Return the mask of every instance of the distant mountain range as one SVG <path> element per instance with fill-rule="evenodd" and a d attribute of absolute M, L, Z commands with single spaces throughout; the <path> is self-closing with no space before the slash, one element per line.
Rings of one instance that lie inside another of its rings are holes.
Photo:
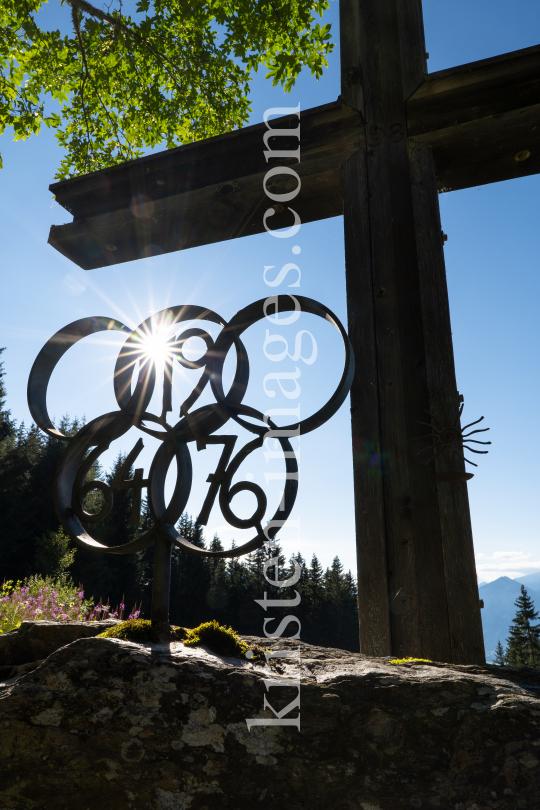
<path fill-rule="evenodd" d="M 540 590 L 540 571 L 531 574 L 520 577 L 515 580 L 525 585 L 526 589 L 532 588 L 535 589 Z M 538 607 L 540 608 L 540 604 Z"/>
<path fill-rule="evenodd" d="M 515 602 L 521 591 L 521 584 L 523 584 L 534 603 L 536 608 L 540 613 L 540 571 L 517 579 L 511 579 L 505 576 L 499 578 L 491 582 L 480 585 L 479 590 L 480 599 L 484 600 L 484 608 L 481 610 L 486 654 L 486 658 L 488 662 L 493 660 L 497 643 L 500 640 L 504 648 L 509 634 L 509 629 L 516 612 Z"/>

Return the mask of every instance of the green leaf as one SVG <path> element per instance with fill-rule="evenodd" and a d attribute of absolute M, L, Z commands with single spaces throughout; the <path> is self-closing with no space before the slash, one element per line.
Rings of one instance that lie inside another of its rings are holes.
<path fill-rule="evenodd" d="M 105 167 L 142 155 L 147 148 L 172 146 L 212 136 L 245 125 L 250 113 L 249 90 L 251 77 L 264 64 L 268 78 L 290 92 L 304 66 L 318 79 L 327 65 L 327 55 L 333 50 L 329 25 L 320 25 L 317 20 L 329 6 L 328 0 L 175 0 L 136 0 L 137 18 L 113 12 L 123 30 L 85 11 L 80 22 L 83 53 L 74 31 L 68 36 L 39 27 L 40 0 L 0 0 L 0 61 L 4 82 L 0 86 L 0 126 L 11 125 L 18 140 L 39 132 L 42 123 L 53 130 L 65 154 L 56 177 L 61 179 Z M 49 109 L 51 100 L 55 105 L 53 113 Z"/>

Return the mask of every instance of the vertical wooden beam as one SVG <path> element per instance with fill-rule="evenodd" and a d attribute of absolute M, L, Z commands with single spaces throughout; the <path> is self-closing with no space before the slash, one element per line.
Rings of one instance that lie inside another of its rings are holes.
<path fill-rule="evenodd" d="M 426 355 L 427 374 L 430 393 L 430 409 L 439 419 L 454 418 L 460 410 L 454 365 L 450 316 L 435 169 L 431 149 L 411 139 L 409 143 L 409 153 L 416 237 L 418 251 L 424 331 L 427 350 Z M 467 483 L 453 484 L 439 480 L 437 484 L 444 560 L 452 659 L 455 664 L 482 662 L 485 658 L 467 488 Z M 442 455 L 435 459 L 435 469 L 440 473 L 448 469 L 448 458 Z M 465 471 L 465 463 L 454 463 L 454 470 Z"/>
<path fill-rule="evenodd" d="M 371 655 L 384 656 L 391 654 L 391 642 L 388 597 L 387 564 L 384 496 L 381 457 L 381 435 L 379 413 L 379 392 L 373 297 L 374 293 L 370 257 L 370 239 L 366 177 L 365 151 L 362 147 L 344 166 L 344 220 L 348 317 L 348 333 L 355 352 L 357 369 L 351 390 L 351 415 L 354 481 L 355 521 L 357 529 L 357 567 L 358 571 L 360 650 Z"/>
<path fill-rule="evenodd" d="M 420 424 L 436 400 L 440 407 L 455 407 L 456 395 L 449 319 L 443 318 L 436 331 L 426 329 L 426 315 L 434 312 L 429 303 L 441 299 L 440 272 L 430 276 L 428 258 L 436 249 L 432 235 L 441 229 L 437 205 L 422 205 L 417 186 L 420 181 L 436 195 L 436 183 L 424 164 L 409 160 L 405 100 L 422 82 L 425 69 L 425 48 L 420 0 L 341 0 L 342 99 L 363 113 L 366 125 L 366 151 L 359 151 L 344 167 L 345 238 L 349 325 L 358 371 L 351 395 L 354 449 L 364 436 L 369 444 L 360 455 L 353 449 L 357 531 L 361 652 L 374 655 L 409 655 L 452 662 L 458 653 L 470 663 L 483 660 L 475 632 L 462 641 L 460 634 L 472 616 L 468 608 L 460 613 L 459 596 L 471 588 L 470 521 L 463 491 L 459 497 L 459 508 L 450 509 L 447 495 L 435 476 L 435 466 L 421 464 L 414 439 L 422 433 Z M 436 356 L 442 360 L 441 372 L 446 384 L 436 386 L 432 359 Z M 463 547 L 467 549 L 459 574 L 455 562 Z M 458 583 L 467 568 L 465 590 Z M 438 262 L 444 261 L 440 236 Z"/>

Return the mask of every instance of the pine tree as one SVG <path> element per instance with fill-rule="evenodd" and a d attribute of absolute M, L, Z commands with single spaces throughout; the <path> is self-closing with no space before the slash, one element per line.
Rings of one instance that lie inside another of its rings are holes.
<path fill-rule="evenodd" d="M 210 580 L 210 585 L 212 589 L 222 588 L 225 587 L 226 581 L 226 562 L 224 558 L 214 557 L 210 557 L 208 560 L 208 564 Z M 223 546 L 217 534 L 215 534 L 209 546 L 209 550 L 213 552 L 223 551 Z"/>
<path fill-rule="evenodd" d="M 315 554 L 313 554 L 309 571 L 309 579 L 311 590 L 319 596 L 322 592 L 324 585 L 324 579 L 323 570 L 319 560 Z"/>
<path fill-rule="evenodd" d="M 78 548 L 72 570 L 74 579 L 83 583 L 86 596 L 110 605 L 111 611 L 124 601 L 128 612 L 146 596 L 143 608 L 149 608 L 149 601 L 145 582 L 148 576 L 149 559 L 145 552 L 121 555 L 93 551 L 92 549 Z M 130 526 L 133 490 L 129 489 L 113 489 L 113 508 L 104 520 L 87 527 L 91 534 L 100 542 L 107 546 L 123 545 L 135 539 L 139 533 L 139 527 Z M 119 453 L 109 473 L 102 475 L 99 467 L 92 471 L 88 478 L 102 477 L 109 486 L 113 485 L 114 480 L 125 461 L 125 455 Z M 97 495 L 93 498 L 85 499 L 85 510 L 92 511 L 101 507 L 101 498 Z M 134 473 L 132 468 L 125 477 L 130 479 Z M 87 501 L 91 501 L 92 507 L 88 506 Z"/>
<path fill-rule="evenodd" d="M 303 594 L 309 580 L 309 573 L 305 560 L 300 552 L 295 553 L 290 556 L 288 576 L 291 577 L 295 574 L 295 563 L 300 566 L 301 570 L 300 578 L 294 587 L 302 594 Z"/>
<path fill-rule="evenodd" d="M 210 574 L 206 558 L 173 546 L 172 554 L 170 616 L 171 622 L 182 626 L 193 627 L 210 618 L 207 598 L 210 588 Z M 192 544 L 200 548 L 205 548 L 205 541 L 201 525 L 197 523 L 185 512 L 181 517 L 176 526 L 177 531 Z"/>
<path fill-rule="evenodd" d="M 499 639 L 497 643 L 494 660 L 494 664 L 501 666 L 505 665 L 506 661 L 506 654 L 504 649 Z"/>
<path fill-rule="evenodd" d="M 309 617 L 309 622 L 316 622 L 324 600 L 324 577 L 322 567 L 316 555 L 313 554 L 310 567 L 307 572 L 307 579 L 302 594 L 303 605 Z"/>
<path fill-rule="evenodd" d="M 227 580 L 227 567 L 225 558 L 213 558 L 211 557 L 206 560 L 209 576 L 209 588 L 206 600 L 208 606 L 209 612 L 206 618 L 219 620 L 220 624 L 228 624 L 228 610 L 230 599 Z M 209 546 L 209 550 L 214 552 L 223 550 L 223 546 L 217 534 L 215 534 Z"/>
<path fill-rule="evenodd" d="M 6 390 L 3 381 L 5 375 L 3 362 L 0 362 L 0 458 L 3 454 L 4 445 L 7 447 L 6 440 L 12 437 L 15 431 L 15 423 L 11 419 L 11 415 L 10 411 L 5 409 Z M 0 348 L 0 357 L 5 350 L 4 348 Z"/>
<path fill-rule="evenodd" d="M 240 632 L 247 634 L 256 633 L 259 626 L 258 607 L 253 600 L 253 596 L 250 592 L 250 575 L 244 562 L 239 558 L 232 558 L 227 560 L 227 588 L 229 597 L 228 614 L 228 623 Z M 236 548 L 234 539 L 231 544 L 231 548 Z"/>
<path fill-rule="evenodd" d="M 66 442 L 43 436 L 35 425 L 28 429 L 21 423 L 8 439 L 4 440 L 0 468 L 0 568 L 3 576 L 9 579 L 23 579 L 35 573 L 36 543 L 49 532 L 56 533 L 59 529 L 59 522 L 54 509 L 53 487 L 56 470 Z M 64 428 L 68 420 L 64 420 Z"/>
<path fill-rule="evenodd" d="M 253 594 L 255 599 L 260 597 L 254 595 L 259 594 L 267 585 L 263 575 L 264 565 L 268 558 L 268 556 L 264 548 L 259 548 L 247 556 L 245 563 L 249 583 L 248 586 L 250 594 Z"/>
<path fill-rule="evenodd" d="M 332 562 L 331 569 L 327 568 L 324 577 L 326 595 L 329 602 L 335 606 L 339 606 L 342 600 L 343 590 L 343 566 L 338 556 L 335 556 Z"/>
<path fill-rule="evenodd" d="M 521 585 L 521 592 L 515 603 L 517 611 L 510 628 L 510 636 L 507 640 L 507 646 L 506 661 L 512 666 L 535 666 L 540 665 L 540 625 L 535 625 L 531 623 L 539 617 L 538 613 L 534 608 L 534 604 L 523 585 Z"/>
<path fill-rule="evenodd" d="M 340 647 L 353 651 L 359 652 L 359 627 L 358 604 L 358 593 L 357 584 L 350 570 L 342 575 L 341 592 L 341 601 L 339 609 L 341 616 L 341 632 L 339 636 Z"/>
<path fill-rule="evenodd" d="M 333 560 L 331 567 L 326 569 L 324 576 L 324 614 L 319 620 L 322 643 L 339 648 L 358 651 L 358 620 L 357 591 L 356 584 L 350 571 L 344 574 L 342 563 L 337 555 Z"/>

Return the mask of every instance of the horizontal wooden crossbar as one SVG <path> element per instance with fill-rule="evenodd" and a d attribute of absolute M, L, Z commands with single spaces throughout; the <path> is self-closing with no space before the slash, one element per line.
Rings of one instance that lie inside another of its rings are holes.
<path fill-rule="evenodd" d="M 268 169 L 276 165 L 289 165 L 301 176 L 302 190 L 291 205 L 304 223 L 343 214 L 342 166 L 365 140 L 362 116 L 339 101 L 301 113 L 301 137 L 271 137 L 270 148 L 282 150 L 301 148 L 301 161 L 285 159 L 265 161 L 263 139 L 268 126 L 261 124 L 163 152 L 50 186 L 58 202 L 75 217 L 72 223 L 51 228 L 49 243 L 85 270 L 263 232 L 263 213 L 273 205 L 263 190 L 263 180 Z M 433 148 L 439 190 L 453 190 L 540 173 L 540 45 L 431 74 L 407 102 L 408 136 Z M 292 226 L 293 215 L 279 204 L 267 224 L 273 229 Z M 281 176 L 269 181 L 267 190 L 282 194 L 297 187 L 294 177 Z M 273 129 L 295 129 L 299 118 L 292 115 L 272 121 Z"/>
<path fill-rule="evenodd" d="M 433 148 L 436 167 L 439 190 L 453 190 L 540 173 L 540 45 L 507 54 L 430 74 L 407 103 L 408 134 Z"/>
<path fill-rule="evenodd" d="M 274 150 L 295 150 L 300 146 L 300 162 L 293 158 L 265 161 L 263 136 L 269 131 L 264 123 L 156 154 L 84 176 L 50 185 L 57 201 L 74 215 L 74 223 L 51 227 L 49 243 L 85 270 L 263 232 L 263 215 L 272 205 L 277 212 L 266 221 L 273 230 L 291 226 L 295 219 L 286 206 L 269 199 L 262 186 L 267 170 L 277 165 L 290 165 L 301 178 L 301 191 L 289 205 L 305 223 L 343 213 L 341 167 L 364 138 L 361 114 L 338 102 L 302 112 L 300 122 L 297 115 L 271 120 L 272 129 L 300 129 L 301 138 L 271 136 L 267 144 Z M 277 195 L 296 189 L 297 181 L 293 176 L 281 175 L 268 181 L 267 190 Z"/>

